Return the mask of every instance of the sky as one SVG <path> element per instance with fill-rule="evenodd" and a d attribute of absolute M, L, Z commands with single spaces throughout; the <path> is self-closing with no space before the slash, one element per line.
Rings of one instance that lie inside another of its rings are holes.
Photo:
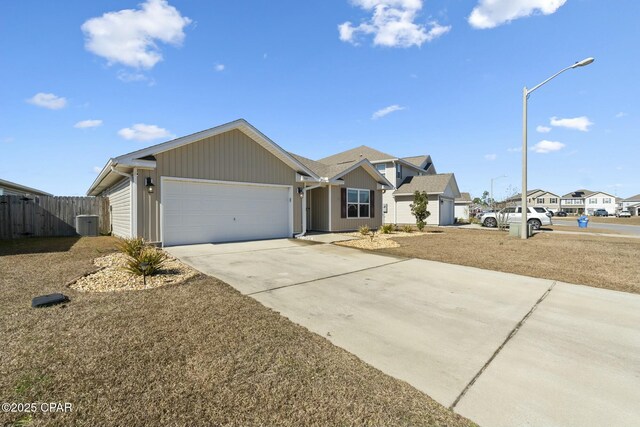
<path fill-rule="evenodd" d="M 636 0 L 283 0 L 194 1 L 180 0 L 68 0 L 63 1 L 7 0 L 0 5 L 0 178 L 61 195 L 83 195 L 109 158 L 244 117 L 284 149 L 315 160 L 363 144 L 400 157 L 430 153 L 438 172 L 454 172 L 460 189 L 478 196 L 493 185 L 495 199 L 521 191 L 522 90 L 587 57 L 595 57 L 593 65 L 568 70 L 529 96 L 528 187 L 564 194 L 583 187 L 625 197 L 640 193 L 638 166 L 640 123 L 640 57 L 638 53 L 640 2 Z"/>

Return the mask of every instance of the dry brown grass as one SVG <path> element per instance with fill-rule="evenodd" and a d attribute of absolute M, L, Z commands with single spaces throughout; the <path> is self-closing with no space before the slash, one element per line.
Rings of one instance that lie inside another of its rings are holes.
<path fill-rule="evenodd" d="M 110 238 L 58 239 L 33 239 L 10 243 L 0 242 L 0 361 L 0 402 L 72 402 L 73 412 L 65 414 L 34 414 L 32 425 L 128 425 L 132 426 L 267 425 L 435 425 L 460 426 L 471 424 L 407 384 L 389 377 L 324 339 L 293 323 L 218 280 L 200 275 L 183 284 L 142 291 L 110 293 L 84 293 L 62 288 L 63 284 L 92 268 L 92 258 L 110 251 L 115 241 Z M 63 290 L 72 300 L 65 307 L 30 309 L 32 296 Z M 0 413 L 0 425 L 13 423 L 24 415 Z"/>
<path fill-rule="evenodd" d="M 430 234 L 418 237 L 396 238 L 401 247 L 379 250 L 383 252 L 400 256 L 426 259 L 524 275 L 640 294 L 640 239 L 596 236 L 597 235 L 540 233 L 525 241 L 509 236 L 506 232 L 477 230 L 445 229 L 443 233 Z"/>

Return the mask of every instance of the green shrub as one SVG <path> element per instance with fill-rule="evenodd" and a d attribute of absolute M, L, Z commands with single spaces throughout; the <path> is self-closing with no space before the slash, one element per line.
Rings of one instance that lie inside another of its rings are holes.
<path fill-rule="evenodd" d="M 401 228 L 402 231 L 406 233 L 411 233 L 413 230 L 412 226 L 407 224 L 408 225 L 403 225 Z"/>
<path fill-rule="evenodd" d="M 385 224 L 380 227 L 378 232 L 382 234 L 390 234 L 393 230 L 394 232 L 394 225 L 392 224 Z"/>
<path fill-rule="evenodd" d="M 145 274 L 149 276 L 153 275 L 158 272 L 167 258 L 167 255 L 163 252 L 154 247 L 149 246 L 145 246 L 139 254 L 136 257 L 128 256 L 126 265 L 124 269 L 134 275 L 141 275 Z M 144 263 L 146 263 L 146 268 L 142 268 Z"/>
<path fill-rule="evenodd" d="M 362 226 L 360 226 L 358 230 L 360 234 L 364 236 L 369 235 L 371 231 L 369 227 L 370 226 L 364 225 Z"/>
<path fill-rule="evenodd" d="M 428 197 L 426 192 L 415 191 L 414 196 L 414 202 L 410 206 L 412 214 L 416 217 L 416 223 L 418 230 L 422 231 L 426 223 L 426 219 L 430 216 L 430 212 L 427 210 L 428 202 Z"/>
<path fill-rule="evenodd" d="M 130 257 L 137 258 L 142 252 L 145 249 L 146 245 L 142 238 L 131 238 L 127 239 L 121 239 L 121 241 L 116 244 L 116 249 L 121 252 Z"/>

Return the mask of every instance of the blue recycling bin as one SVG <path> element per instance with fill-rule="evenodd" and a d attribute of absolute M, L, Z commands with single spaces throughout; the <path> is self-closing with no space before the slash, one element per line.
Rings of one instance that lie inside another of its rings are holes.
<path fill-rule="evenodd" d="M 589 219 L 588 218 L 586 215 L 581 215 L 577 220 L 579 229 L 580 228 L 587 228 L 588 226 Z"/>

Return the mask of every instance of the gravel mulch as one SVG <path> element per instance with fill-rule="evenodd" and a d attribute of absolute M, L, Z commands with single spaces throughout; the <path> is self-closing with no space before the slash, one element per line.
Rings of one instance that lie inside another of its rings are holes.
<path fill-rule="evenodd" d="M 107 292 L 151 289 L 183 282 L 198 274 L 198 272 L 172 257 L 168 257 L 159 271 L 154 276 L 147 276 L 145 287 L 143 277 L 134 275 L 125 270 L 127 256 L 121 253 L 117 252 L 94 259 L 94 265 L 99 268 L 96 272 L 82 277 L 70 283 L 69 287 L 80 291 L 93 292 Z"/>
<path fill-rule="evenodd" d="M 392 239 L 395 238 L 420 236 L 431 233 L 427 231 L 422 232 L 416 231 L 410 233 L 398 231 L 395 231 L 387 234 L 377 233 L 376 232 L 372 240 L 371 236 L 363 236 L 360 232 L 348 233 L 342 233 L 345 235 L 354 237 L 354 240 L 335 242 L 338 245 L 363 249 L 374 250 L 400 247 L 400 245 Z"/>

